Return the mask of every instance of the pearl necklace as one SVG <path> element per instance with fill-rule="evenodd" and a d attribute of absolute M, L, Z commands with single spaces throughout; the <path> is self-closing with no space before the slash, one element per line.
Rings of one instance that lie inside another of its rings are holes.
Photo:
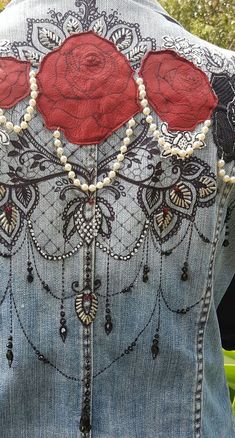
<path fill-rule="evenodd" d="M 128 122 L 128 126 L 126 130 L 126 136 L 123 140 L 120 150 L 112 167 L 107 176 L 95 184 L 82 183 L 76 176 L 70 164 L 62 146 L 61 135 L 59 128 L 53 132 L 53 141 L 57 156 L 67 173 L 70 180 L 75 187 L 79 187 L 83 192 L 93 192 L 111 184 L 116 177 L 122 165 L 128 150 L 128 146 L 134 133 L 132 128 L 136 126 L 135 118 L 131 118 Z M 146 95 L 146 89 L 142 78 L 137 77 L 136 81 L 139 91 L 139 99 L 142 107 L 146 122 L 149 126 L 149 130 L 153 137 L 158 143 L 162 149 L 169 152 L 172 157 L 174 155 L 183 160 L 193 154 L 194 150 L 201 147 L 200 141 L 204 141 L 211 125 L 211 120 L 205 120 L 201 133 L 197 134 L 197 141 L 195 138 L 192 144 L 188 146 L 185 150 L 170 144 L 161 133 L 157 126 L 153 121 L 149 104 Z M 28 128 L 28 125 L 31 120 L 36 107 L 36 99 L 38 95 L 38 87 L 36 79 L 36 72 L 31 70 L 29 74 L 30 88 L 30 97 L 29 104 L 23 117 L 24 120 L 19 125 L 7 120 L 1 108 L 0 109 L 0 125 L 5 126 L 6 130 L 18 134 L 22 131 Z M 228 176 L 224 170 L 225 162 L 222 157 L 218 162 L 218 175 L 222 178 L 225 183 L 230 183 L 235 184 L 235 176 Z"/>

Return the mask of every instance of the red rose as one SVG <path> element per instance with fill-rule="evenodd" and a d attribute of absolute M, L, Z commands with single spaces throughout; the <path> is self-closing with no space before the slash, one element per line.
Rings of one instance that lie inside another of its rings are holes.
<path fill-rule="evenodd" d="M 205 73 L 198 68 L 192 63 L 181 57 L 174 52 L 169 50 L 157 52 L 149 52 L 143 61 L 140 73 L 145 83 L 148 99 L 151 105 L 160 118 L 168 123 L 169 130 L 194 130 L 198 124 L 210 118 L 212 113 L 218 102 L 217 98 L 213 91 L 209 81 Z"/>
<path fill-rule="evenodd" d="M 12 57 L 4 57 L 0 59 L 0 108 L 5 109 L 10 108 L 14 106 L 20 101 L 26 97 L 30 94 L 30 85 L 29 81 L 30 63 L 25 61 L 20 61 Z"/>
<path fill-rule="evenodd" d="M 67 139 L 71 142 L 77 144 L 92 144 L 101 142 L 141 110 L 138 100 L 138 89 L 133 77 L 134 72 L 125 56 L 120 53 L 114 44 L 90 31 L 68 37 L 60 47 L 47 55 L 43 59 L 37 77 L 39 89 L 39 95 L 37 99 L 38 108 L 45 120 L 47 128 L 52 130 L 58 127 L 63 130 Z"/>

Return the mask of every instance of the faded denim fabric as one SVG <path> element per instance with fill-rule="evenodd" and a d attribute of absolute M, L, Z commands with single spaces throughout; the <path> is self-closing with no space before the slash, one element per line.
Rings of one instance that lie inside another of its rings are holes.
<path fill-rule="evenodd" d="M 113 184 L 97 192 L 92 203 L 86 194 L 72 187 L 53 151 L 52 133 L 44 128 L 42 117 L 37 113 L 25 135 L 5 137 L 0 125 L 0 252 L 1 256 L 0 315 L 0 438 L 235 438 L 235 425 L 224 370 L 222 348 L 216 310 L 235 272 L 235 185 L 224 183 L 217 175 L 217 162 L 223 151 L 227 158 L 225 169 L 230 175 L 234 170 L 234 151 L 226 148 L 233 135 L 231 131 L 234 120 L 234 97 L 235 54 L 212 45 L 190 34 L 153 0 L 14 0 L 0 15 L 0 55 L 31 61 L 36 68 L 45 54 L 57 47 L 70 34 L 91 29 L 116 43 L 137 72 L 146 51 L 170 49 L 191 61 L 207 74 L 217 93 L 223 96 L 223 89 L 228 112 L 216 112 L 204 146 L 185 162 L 172 158 L 160 158 L 158 145 L 147 133 L 143 118 L 139 113 L 133 147 L 122 170 Z M 125 131 L 124 126 L 99 146 L 92 145 L 81 148 L 66 142 L 66 151 L 78 171 L 88 180 L 90 174 L 103 176 L 117 153 Z M 75 299 L 83 288 L 87 270 L 92 279 L 92 288 L 98 298 L 98 310 L 93 323 L 87 328 L 82 325 L 75 312 Z M 80 421 L 84 397 L 91 401 L 91 431 L 81 432 Z M 91 393 L 84 388 L 85 354 L 90 350 Z M 7 114 L 17 124 L 27 105 L 27 98 Z M 10 368 L 6 356 L 7 348 L 13 351 L 13 361 Z M 182 191 L 183 201 L 178 200 L 175 190 L 176 185 Z M 177 143 L 185 140 L 178 132 L 173 139 Z M 159 351 L 153 348 L 157 335 Z M 181 279 L 184 272 L 189 276 L 186 282 Z M 61 327 L 65 327 L 66 339 L 62 337 Z M 229 231 L 229 244 L 223 245 Z M 154 114 L 158 124 L 163 122 Z"/>

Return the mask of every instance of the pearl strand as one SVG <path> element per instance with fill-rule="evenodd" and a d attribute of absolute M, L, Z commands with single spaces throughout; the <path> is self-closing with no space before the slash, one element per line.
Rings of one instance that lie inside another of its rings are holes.
<path fill-rule="evenodd" d="M 133 117 L 128 122 L 128 127 L 126 130 L 126 136 L 123 140 L 120 150 L 112 167 L 107 176 L 101 181 L 99 181 L 95 184 L 88 185 L 87 183 L 81 183 L 80 178 L 76 177 L 75 173 L 72 169 L 72 165 L 68 163 L 68 159 L 64 152 L 62 145 L 61 138 L 60 140 L 61 134 L 58 128 L 53 132 L 54 144 L 56 150 L 57 156 L 60 160 L 61 164 L 65 165 L 64 166 L 64 170 L 68 173 L 69 178 L 75 186 L 81 188 L 82 191 L 87 192 L 95 192 L 95 191 L 111 184 L 114 179 L 115 179 L 123 161 L 124 161 L 126 152 L 127 152 L 127 147 L 130 143 L 133 135 L 133 129 L 136 123 Z"/>
<path fill-rule="evenodd" d="M 149 103 L 146 96 L 146 89 L 142 78 L 138 77 L 136 80 L 139 90 L 140 102 L 143 109 L 143 114 L 145 115 L 146 121 L 149 125 L 149 130 L 152 134 L 154 139 L 157 140 L 162 149 L 166 151 L 170 151 L 170 155 L 177 155 L 179 158 L 184 159 L 188 157 L 193 154 L 194 150 L 201 147 L 201 143 L 200 142 L 205 140 L 206 134 L 208 133 L 211 122 L 210 120 L 206 120 L 203 127 L 201 132 L 197 136 L 198 139 L 193 142 L 193 144 L 188 146 L 186 150 L 181 149 L 178 147 L 171 147 L 172 145 L 166 141 L 164 137 L 157 128 L 157 124 L 153 123 L 153 118 L 151 115 L 151 110 L 149 106 Z"/>
<path fill-rule="evenodd" d="M 224 158 L 223 160 L 223 156 L 220 160 L 219 159 L 217 164 L 218 168 L 218 175 L 222 178 L 225 183 L 230 183 L 235 184 L 235 176 L 230 176 L 227 174 L 226 173 L 224 169 L 225 163 Z"/>
<path fill-rule="evenodd" d="M 30 96 L 29 105 L 26 110 L 26 112 L 24 115 L 24 119 L 21 123 L 20 125 L 15 125 L 10 121 L 7 120 L 4 114 L 4 110 L 0 108 L 0 125 L 2 125 L 6 127 L 7 131 L 12 132 L 12 131 L 18 134 L 19 133 L 23 130 L 27 129 L 28 127 L 28 122 L 31 121 L 36 105 L 36 99 L 38 95 L 38 88 L 35 77 L 36 73 L 34 71 L 30 71 L 29 77 L 30 79 L 30 91 L 31 89 Z"/>

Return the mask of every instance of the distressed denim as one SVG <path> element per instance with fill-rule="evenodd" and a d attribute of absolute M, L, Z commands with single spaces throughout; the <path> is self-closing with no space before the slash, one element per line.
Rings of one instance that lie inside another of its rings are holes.
<path fill-rule="evenodd" d="M 222 347 L 216 310 L 235 272 L 235 186 L 222 181 L 217 175 L 217 161 L 225 147 L 218 130 L 225 130 L 228 122 L 217 113 L 208 134 L 205 146 L 184 162 L 175 158 L 160 158 L 157 142 L 153 142 L 146 130 L 146 124 L 140 113 L 131 152 L 125 164 L 114 183 L 95 194 L 91 203 L 86 194 L 72 187 L 54 153 L 51 132 L 45 128 L 40 114 L 34 117 L 25 135 L 5 137 L 0 125 L 0 180 L 0 251 L 1 255 L 0 316 L 0 437 L 6 438 L 235 438 L 235 425 L 224 370 Z M 228 84 L 227 102 L 232 104 L 234 97 L 234 53 L 214 46 L 189 33 L 153 0 L 13 0 L 0 15 L 0 54 L 30 61 L 36 69 L 41 59 L 72 33 L 93 30 L 116 43 L 137 72 L 147 51 L 170 49 L 192 62 L 205 72 L 219 94 L 224 83 Z M 83 172 L 84 179 L 104 174 L 118 151 L 125 131 L 123 126 L 103 143 L 80 148 L 66 141 L 66 149 L 77 170 Z M 92 288 L 98 298 L 98 313 L 89 328 L 83 326 L 75 311 L 75 299 L 83 288 L 89 261 L 91 269 Z M 84 396 L 91 400 L 91 431 L 80 431 L 80 421 Z M 91 393 L 85 393 L 84 376 L 87 364 L 84 360 L 88 345 L 90 353 Z M 9 119 L 18 122 L 27 105 L 27 99 L 8 112 Z M 188 199 L 183 206 L 174 194 L 176 184 Z M 231 154 L 226 163 L 226 173 L 232 174 L 235 156 Z M 163 222 L 163 232 L 159 234 L 159 223 L 163 215 L 171 214 L 168 225 Z M 6 356 L 7 349 L 13 352 L 13 360 L 10 368 Z M 175 142 L 183 140 L 178 132 Z M 155 120 L 161 124 L 159 117 L 154 113 Z M 186 273 L 186 281 L 182 281 L 182 273 Z M 11 229 L 5 225 L 11 220 Z M 152 180 L 153 168 L 157 172 Z"/>

